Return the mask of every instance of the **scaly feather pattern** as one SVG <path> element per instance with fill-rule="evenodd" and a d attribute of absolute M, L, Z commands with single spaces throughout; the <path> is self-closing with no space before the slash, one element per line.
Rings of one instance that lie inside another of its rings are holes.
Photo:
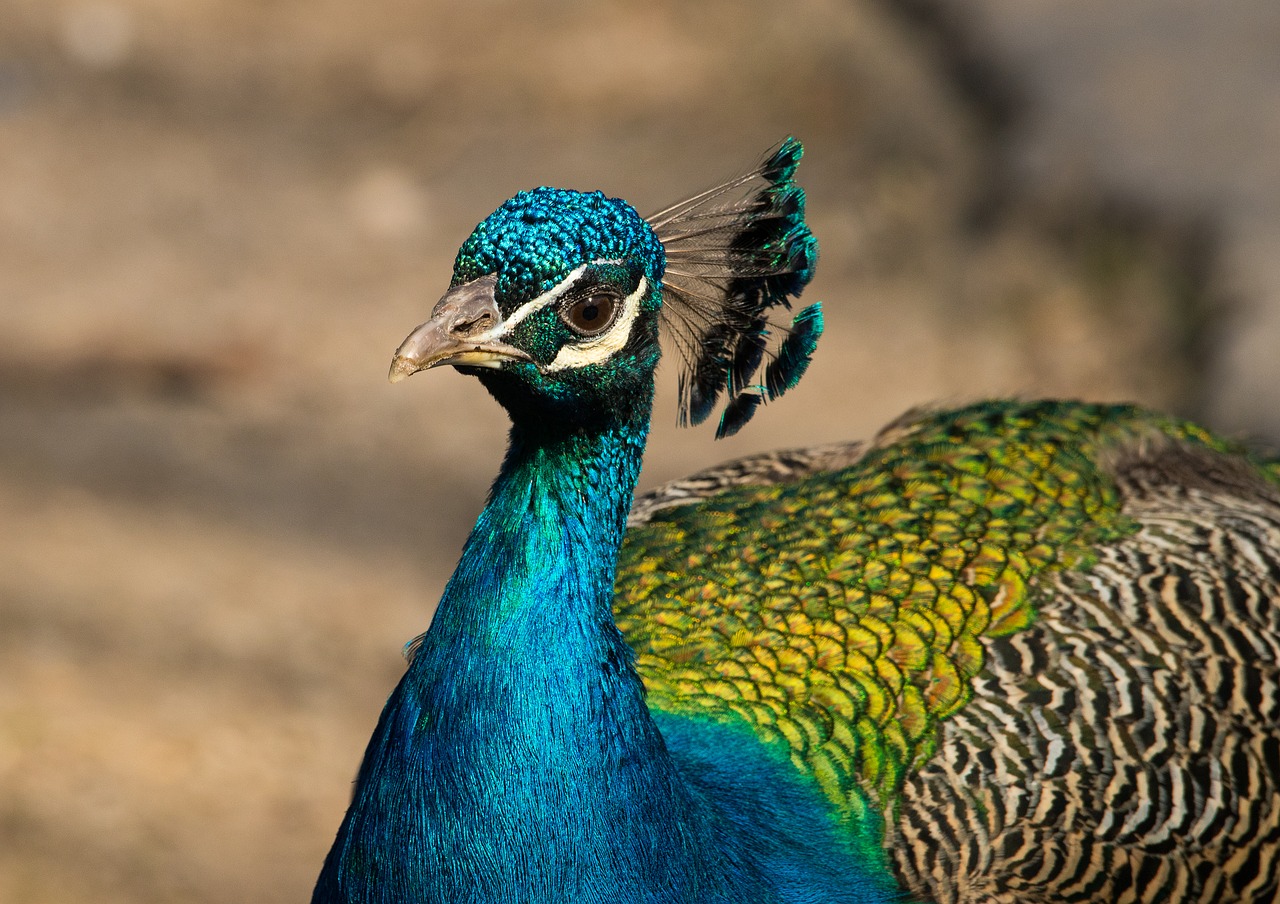
<path fill-rule="evenodd" d="M 792 453 L 790 468 L 742 462 L 684 488 L 641 497 L 622 554 L 614 609 L 649 690 L 649 706 L 719 722 L 747 722 L 766 743 L 784 746 L 798 769 L 816 778 L 838 810 L 860 821 L 868 812 L 885 815 L 886 846 L 902 886 L 921 899 L 940 902 L 1271 901 L 1280 890 L 1280 493 L 1262 468 L 1195 426 L 1126 407 L 1004 402 L 910 417 L 889 428 L 871 447 L 830 447 L 819 456 Z"/>

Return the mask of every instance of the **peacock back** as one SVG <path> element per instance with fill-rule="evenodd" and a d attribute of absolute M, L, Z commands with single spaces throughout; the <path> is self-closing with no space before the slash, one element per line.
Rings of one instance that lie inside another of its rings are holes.
<path fill-rule="evenodd" d="M 1275 854 L 1280 842 L 1280 467 L 1250 457 L 1194 425 L 1125 406 L 1007 401 L 905 416 L 872 442 L 762 456 L 698 475 L 638 499 L 621 556 L 615 610 L 656 712 L 747 726 L 821 786 L 839 819 L 878 828 L 899 881 L 911 894 L 939 902 L 1271 900 L 1279 891 Z"/>

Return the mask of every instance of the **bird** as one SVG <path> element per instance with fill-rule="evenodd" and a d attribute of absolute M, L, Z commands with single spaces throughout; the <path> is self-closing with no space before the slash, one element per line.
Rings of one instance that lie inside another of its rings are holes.
<path fill-rule="evenodd" d="M 480 381 L 512 421 L 502 466 L 426 631 L 407 647 L 407 669 L 385 705 L 356 777 L 352 799 L 314 889 L 313 903 L 743 902 L 997 904 L 1004 902 L 1275 902 L 1280 894 L 1280 461 L 1186 421 L 1132 405 L 1013 398 L 910 410 L 871 439 L 753 455 L 635 496 L 663 346 L 677 363 L 681 421 L 731 435 L 801 381 L 823 331 L 821 304 L 794 309 L 818 262 L 796 173 L 803 145 L 789 137 L 743 174 L 648 217 L 606 194 L 542 187 L 516 194 L 478 225 L 458 251 L 448 291 L 393 355 L 391 382 L 446 364 Z"/>

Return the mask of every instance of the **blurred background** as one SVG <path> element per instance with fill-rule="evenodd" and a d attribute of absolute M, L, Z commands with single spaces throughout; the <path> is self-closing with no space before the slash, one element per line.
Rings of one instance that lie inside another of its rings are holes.
<path fill-rule="evenodd" d="M 472 380 L 440 371 L 392 388 L 384 379 L 391 352 L 446 288 L 453 253 L 475 223 L 515 191 L 544 183 L 626 196 L 644 213 L 743 170 L 788 132 L 809 148 L 801 172 L 823 258 L 808 296 L 827 304 L 829 332 L 806 381 L 735 440 L 713 444 L 710 429 L 676 431 L 671 373 L 666 373 L 644 485 L 757 449 L 869 435 L 908 406 L 1005 394 L 1131 399 L 1194 416 L 1235 435 L 1280 440 L 1280 7 L 1270 0 L 1128 0 L 793 0 L 438 2 L 423 0 L 6 0 L 0 14 L 0 902 L 306 901 L 382 703 L 403 668 L 401 646 L 423 629 L 502 454 L 505 418 Z"/>

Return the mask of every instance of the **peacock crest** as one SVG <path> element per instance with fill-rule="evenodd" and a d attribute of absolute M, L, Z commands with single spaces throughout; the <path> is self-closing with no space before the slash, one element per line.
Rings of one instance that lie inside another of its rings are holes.
<path fill-rule="evenodd" d="M 717 429 L 717 438 L 733 435 L 746 424 L 763 401 L 773 400 L 796 385 L 805 372 L 823 329 L 821 307 L 816 303 L 801 310 L 788 325 L 774 319 L 800 295 L 814 274 L 819 247 L 805 220 L 805 192 L 793 179 L 804 148 L 790 136 L 753 170 L 647 217 L 665 252 L 666 270 L 663 286 L 664 324 L 683 365 L 679 380 L 681 424 L 701 424 L 711 415 L 722 395 L 727 399 Z"/>

